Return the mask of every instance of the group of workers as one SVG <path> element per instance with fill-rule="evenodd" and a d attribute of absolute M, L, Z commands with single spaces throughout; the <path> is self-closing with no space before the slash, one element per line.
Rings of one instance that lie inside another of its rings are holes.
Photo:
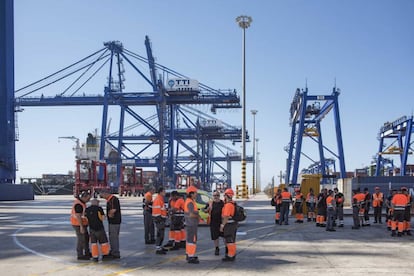
<path fill-rule="evenodd" d="M 156 248 L 155 253 L 163 255 L 170 251 L 178 250 L 185 247 L 186 255 L 186 262 L 193 264 L 198 264 L 199 260 L 196 253 L 197 245 L 197 234 L 200 217 L 196 201 L 197 195 L 197 188 L 194 186 L 189 186 L 186 190 L 186 199 L 182 198 L 177 191 L 172 191 L 168 204 L 164 203 L 165 189 L 161 186 L 157 191 L 157 196 L 153 200 L 153 194 L 155 190 L 151 189 L 145 194 L 143 206 L 144 214 L 144 236 L 145 244 L 155 244 Z M 235 205 L 233 201 L 234 193 L 232 189 L 226 189 L 224 193 L 224 200 L 220 200 L 220 194 L 217 190 L 213 192 L 213 200 L 205 206 L 204 211 L 209 213 L 209 221 L 211 237 L 215 246 L 215 255 L 219 255 L 219 237 L 223 237 L 226 245 L 226 252 L 223 261 L 234 261 L 236 254 L 236 240 L 237 222 L 232 218 L 235 213 Z M 165 226 L 168 215 L 170 222 L 169 240 L 164 246 Z"/>
<path fill-rule="evenodd" d="M 334 226 L 336 224 L 335 220 L 339 218 L 339 227 L 343 227 L 344 224 L 343 219 L 343 213 L 344 195 L 339 192 L 337 188 L 333 190 L 322 189 L 321 193 L 317 195 L 315 194 L 313 189 L 311 187 L 306 196 L 301 192 L 300 188 L 295 188 L 293 197 L 286 186 L 283 190 L 279 188 L 271 201 L 271 205 L 274 206 L 276 211 L 275 216 L 275 224 L 284 225 L 288 225 L 290 205 L 293 205 L 292 211 L 295 215 L 295 223 L 304 223 L 304 208 L 306 205 L 307 215 L 307 222 L 316 222 L 316 226 L 325 227 L 327 231 L 335 231 Z"/>
<path fill-rule="evenodd" d="M 323 189 L 317 196 L 311 187 L 306 197 L 302 194 L 300 188 L 295 188 L 293 197 L 287 188 L 279 189 L 271 200 L 271 205 L 275 207 L 275 223 L 281 225 L 288 225 L 289 210 L 291 203 L 293 206 L 292 213 L 295 213 L 296 223 L 303 223 L 304 219 L 304 206 L 306 206 L 308 222 L 316 222 L 316 226 L 326 227 L 326 231 L 335 231 L 334 226 L 344 227 L 344 194 L 340 192 L 337 187 L 332 190 Z M 362 192 L 359 188 L 353 191 L 352 201 L 353 229 L 358 229 L 365 226 L 370 226 L 370 218 L 369 213 L 371 206 L 373 209 L 374 224 L 382 224 L 383 216 L 382 211 L 384 204 L 386 208 L 386 219 L 387 227 L 391 232 L 391 236 L 411 235 L 411 231 L 410 227 L 412 199 L 406 187 L 403 187 L 399 190 L 395 189 L 391 191 L 389 196 L 385 198 L 379 187 L 375 187 L 375 191 L 372 195 L 366 187 Z"/>
<path fill-rule="evenodd" d="M 76 248 L 78 260 L 88 260 L 99 261 L 99 244 L 101 249 L 101 260 L 106 261 L 104 260 L 120 259 L 119 242 L 119 237 L 121 221 L 121 211 L 119 199 L 108 191 L 104 190 L 100 191 L 100 196 L 106 200 L 106 216 L 108 223 L 109 241 L 103 223 L 105 216 L 103 209 L 99 205 L 99 200 L 96 198 L 92 198 L 90 191 L 84 190 L 76 197 L 73 203 L 71 213 L 71 224 L 75 231 L 77 239 L 77 244 Z M 86 206 L 89 201 L 91 202 L 90 206 Z"/>

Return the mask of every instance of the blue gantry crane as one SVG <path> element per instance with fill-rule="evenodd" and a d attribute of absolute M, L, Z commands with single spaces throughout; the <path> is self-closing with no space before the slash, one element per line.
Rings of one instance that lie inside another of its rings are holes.
<path fill-rule="evenodd" d="M 239 97 L 235 90 L 217 90 L 159 64 L 155 63 L 149 38 L 145 37 L 147 57 L 141 56 L 127 49 L 118 41 L 105 42 L 103 48 L 65 68 L 42 79 L 16 90 L 15 106 L 19 107 L 36 106 L 71 106 L 94 105 L 103 107 L 99 158 L 117 167 L 117 175 L 116 179 L 120 179 L 121 168 L 124 162 L 133 163 L 138 167 L 156 167 L 159 175 L 158 184 L 173 186 L 177 173 L 192 174 L 205 185 L 210 185 L 214 180 L 212 167 L 219 162 L 227 162 L 229 158 L 223 160 L 214 155 L 213 141 L 219 140 L 240 141 L 241 129 L 228 125 L 215 118 L 190 107 L 190 105 L 210 105 L 212 113 L 221 108 L 240 108 Z M 106 65 L 110 67 L 103 93 L 88 94 L 80 92 L 85 90 L 89 81 L 100 74 Z M 127 65 L 143 79 L 140 85 L 147 85 L 148 89 L 139 93 L 137 88 L 126 90 Z M 118 117 L 119 127 L 115 133 L 107 133 L 108 118 Z M 66 89 L 55 90 L 51 87 L 60 80 L 72 78 Z M 105 147 L 108 143 L 114 150 L 109 157 L 105 156 Z M 226 182 L 231 183 L 231 175 L 224 173 L 228 178 Z M 32 95 L 42 91 L 41 97 Z M 143 64 L 148 66 L 148 71 L 143 70 Z M 234 155 L 230 160 L 235 161 Z M 54 96 L 47 96 L 52 92 Z"/>
<path fill-rule="evenodd" d="M 386 155 L 395 155 L 399 156 L 400 162 L 400 170 L 399 175 L 403 176 L 407 175 L 407 162 L 409 154 L 412 154 L 413 149 L 411 147 L 412 143 L 411 139 L 411 135 L 413 131 L 413 116 L 407 117 L 408 116 L 403 116 L 392 122 L 386 122 L 380 129 L 379 134 L 378 132 L 379 147 L 377 155 L 375 176 L 380 176 L 383 172 L 386 165 L 390 163 L 390 159 L 383 157 Z M 385 141 L 389 141 L 391 143 L 386 144 Z M 392 162 L 392 168 L 395 166 Z"/>
<path fill-rule="evenodd" d="M 302 155 L 308 157 L 314 164 L 318 164 L 317 167 L 319 172 L 322 176 L 323 182 L 327 179 L 330 172 L 329 168 L 332 164 L 331 158 L 327 159 L 324 152 L 328 152 L 334 157 L 339 160 L 340 172 L 340 177 L 345 178 L 346 174 L 341 130 L 338 99 L 340 92 L 338 88 L 334 87 L 331 95 L 309 95 L 307 86 L 305 89 L 297 89 L 292 102 L 290 110 L 290 124 L 292 128 L 290 142 L 286 149 L 288 153 L 288 158 L 286 162 L 285 184 L 290 185 L 297 185 L 300 160 Z M 323 144 L 322 133 L 321 123 L 324 117 L 333 109 L 337 146 L 337 153 L 336 153 Z M 302 151 L 302 143 L 304 137 L 312 140 L 318 145 L 319 161 L 314 160 Z"/>

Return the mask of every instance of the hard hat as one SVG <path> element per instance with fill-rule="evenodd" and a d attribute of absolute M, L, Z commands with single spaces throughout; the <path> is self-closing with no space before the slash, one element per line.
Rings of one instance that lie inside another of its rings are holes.
<path fill-rule="evenodd" d="M 233 197 L 234 195 L 234 191 L 230 188 L 229 188 L 225 190 L 224 194 L 230 197 Z"/>
<path fill-rule="evenodd" d="M 190 186 L 186 189 L 186 193 L 188 194 L 192 192 L 196 192 L 195 193 L 197 192 L 197 188 L 194 186 Z"/>
<path fill-rule="evenodd" d="M 408 190 L 407 187 L 401 187 L 401 191 L 407 191 Z"/>

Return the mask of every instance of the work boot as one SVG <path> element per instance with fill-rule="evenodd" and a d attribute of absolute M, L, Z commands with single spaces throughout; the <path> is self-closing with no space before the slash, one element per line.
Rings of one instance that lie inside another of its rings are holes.
<path fill-rule="evenodd" d="M 173 247 L 174 243 L 173 241 L 169 241 L 163 246 L 164 248 L 169 247 Z"/>
<path fill-rule="evenodd" d="M 231 257 L 230 258 L 227 254 L 223 259 L 222 257 L 222 261 L 226 261 L 224 262 L 231 261 L 235 261 L 235 256 Z"/>
<path fill-rule="evenodd" d="M 89 256 L 81 255 L 77 257 L 77 260 L 90 260 L 90 257 Z"/>
<path fill-rule="evenodd" d="M 102 257 L 102 261 L 108 261 L 113 259 L 113 256 L 111 255 L 103 255 Z"/>
<path fill-rule="evenodd" d="M 98 262 L 99 261 L 98 257 L 94 257 L 93 259 L 92 257 L 93 262 Z"/>
<path fill-rule="evenodd" d="M 182 248 L 186 248 L 186 241 L 181 241 L 180 244 L 181 249 Z"/>
<path fill-rule="evenodd" d="M 400 237 L 402 236 L 402 233 L 400 232 L 398 232 L 397 236 Z"/>
<path fill-rule="evenodd" d="M 219 247 L 216 247 L 215 250 L 215 255 L 219 255 Z"/>
<path fill-rule="evenodd" d="M 180 243 L 174 243 L 174 246 L 169 249 L 169 251 L 175 251 L 180 249 Z"/>
<path fill-rule="evenodd" d="M 199 262 L 198 257 L 189 257 L 187 262 L 193 264 L 199 264 Z"/>
<path fill-rule="evenodd" d="M 156 254 L 165 255 L 166 253 L 167 252 L 161 249 L 157 249 L 155 252 Z"/>
<path fill-rule="evenodd" d="M 391 236 L 394 237 L 396 236 L 396 234 L 395 230 L 392 230 Z"/>

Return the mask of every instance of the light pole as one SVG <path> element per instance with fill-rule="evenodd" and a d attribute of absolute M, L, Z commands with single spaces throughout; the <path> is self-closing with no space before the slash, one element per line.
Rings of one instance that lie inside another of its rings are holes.
<path fill-rule="evenodd" d="M 255 176 L 256 168 L 256 146 L 255 129 L 255 115 L 256 115 L 258 111 L 256 110 L 251 110 L 251 114 L 253 115 L 253 167 L 252 180 L 252 184 L 253 194 L 257 193 L 256 192 L 256 188 L 257 188 Z"/>
<path fill-rule="evenodd" d="M 252 19 L 250 16 L 242 15 L 236 18 L 236 21 L 243 31 L 242 48 L 242 111 L 243 115 L 242 120 L 242 151 L 241 170 L 241 174 L 242 190 L 247 192 L 246 177 L 246 97 L 245 64 L 245 30 L 251 25 Z M 247 193 L 246 196 L 247 198 Z"/>

